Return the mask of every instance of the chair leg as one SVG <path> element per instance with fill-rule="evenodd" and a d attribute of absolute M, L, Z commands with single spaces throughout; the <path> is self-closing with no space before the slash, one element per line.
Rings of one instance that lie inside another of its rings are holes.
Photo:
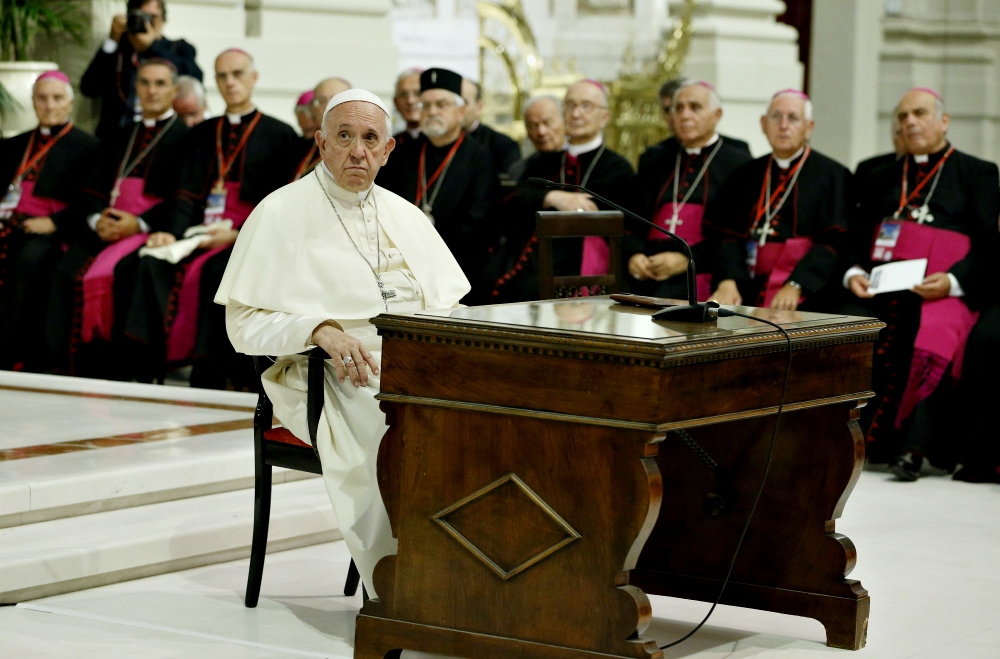
<path fill-rule="evenodd" d="M 345 596 L 354 596 L 356 593 L 360 578 L 359 572 L 353 559 L 352 559 L 350 563 L 345 584 L 344 591 Z"/>
<path fill-rule="evenodd" d="M 245 599 L 245 606 L 249 608 L 255 608 L 258 602 L 266 553 L 271 497 L 272 468 L 261 460 L 257 466 L 255 480 L 255 499 L 254 524 L 251 549 L 251 557 Z"/>

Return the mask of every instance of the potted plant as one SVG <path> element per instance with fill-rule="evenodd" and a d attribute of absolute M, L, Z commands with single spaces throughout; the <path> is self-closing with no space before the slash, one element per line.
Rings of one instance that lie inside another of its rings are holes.
<path fill-rule="evenodd" d="M 31 61 L 36 36 L 40 33 L 53 38 L 66 37 L 81 44 L 89 32 L 89 0 L 0 0 L 0 130 L 5 137 L 32 128 L 36 121 L 31 109 L 31 90 L 35 80 L 40 73 L 59 68 L 54 62 Z"/>

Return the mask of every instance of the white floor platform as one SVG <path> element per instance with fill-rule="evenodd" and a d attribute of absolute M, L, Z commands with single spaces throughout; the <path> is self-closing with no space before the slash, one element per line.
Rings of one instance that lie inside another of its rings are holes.
<path fill-rule="evenodd" d="M 9 603 L 248 556 L 252 530 L 254 457 L 252 423 L 256 395 L 5 372 L 0 375 L 0 603 Z M 275 469 L 269 547 L 280 550 L 339 539 L 335 518 L 321 480 L 311 474 Z"/>
<path fill-rule="evenodd" d="M 867 648 L 855 653 L 825 647 L 823 627 L 813 620 L 721 606 L 707 626 L 688 642 L 665 652 L 665 657 L 800 659 L 823 656 L 865 659 L 995 659 L 1000 656 L 1000 486 L 972 485 L 929 477 L 912 484 L 893 482 L 887 474 L 864 472 L 838 528 L 858 546 L 859 562 L 854 574 L 871 593 L 872 606 Z M 341 594 L 349 557 L 342 541 L 270 555 L 266 564 L 260 606 L 252 611 L 242 607 L 248 561 L 240 560 L 22 603 L 16 607 L 0 608 L 0 656 L 121 659 L 170 657 L 239 658 L 352 657 L 353 622 L 361 597 L 346 598 Z M 654 620 L 649 633 L 663 644 L 681 636 L 707 611 L 707 604 L 653 597 Z"/>

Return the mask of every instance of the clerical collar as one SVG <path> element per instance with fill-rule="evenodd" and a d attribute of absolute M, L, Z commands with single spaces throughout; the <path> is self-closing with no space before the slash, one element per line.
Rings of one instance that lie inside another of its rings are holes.
<path fill-rule="evenodd" d="M 479 128 L 481 124 L 480 120 L 477 119 L 470 127 L 466 129 L 467 134 L 468 133 L 473 133 Z"/>
<path fill-rule="evenodd" d="M 946 142 L 944 147 L 935 152 L 928 154 L 914 154 L 913 158 L 916 164 L 925 164 L 929 162 L 935 162 L 941 158 L 948 150 L 950 146 L 950 142 Z"/>
<path fill-rule="evenodd" d="M 155 118 L 143 118 L 142 121 L 146 128 L 152 128 L 159 122 L 167 120 L 175 114 L 175 112 L 172 107 L 165 112 L 159 116 Z"/>
<path fill-rule="evenodd" d="M 422 130 L 419 126 L 413 129 L 406 128 L 406 132 L 414 139 L 418 139 L 422 132 Z"/>
<path fill-rule="evenodd" d="M 591 141 L 581 144 L 575 144 L 567 143 L 566 150 L 568 154 L 574 157 L 578 157 L 582 154 L 592 151 L 600 147 L 603 142 L 603 135 L 598 134 L 598 136 Z"/>
<path fill-rule="evenodd" d="M 257 111 L 256 107 L 252 107 L 251 109 L 244 113 L 240 114 L 228 113 L 227 111 L 226 116 L 230 124 L 234 126 L 240 124 L 243 118 L 249 116 Z"/>
<path fill-rule="evenodd" d="M 328 168 L 325 162 L 320 161 L 320 167 L 325 175 L 327 185 L 327 189 L 331 196 L 340 200 L 346 203 L 361 203 L 365 201 L 374 187 L 374 183 L 366 190 L 358 192 L 353 192 L 345 190 L 337 184 L 331 172 Z"/>
<path fill-rule="evenodd" d="M 805 146 L 803 146 L 794 154 L 790 158 L 784 159 L 773 156 L 774 161 L 780 169 L 788 169 L 792 163 L 797 159 L 802 156 L 805 151 Z"/>
<path fill-rule="evenodd" d="M 684 147 L 685 152 L 689 155 L 700 155 L 703 149 L 713 145 L 720 139 L 718 133 L 715 133 L 710 140 L 700 147 L 688 148 Z"/>

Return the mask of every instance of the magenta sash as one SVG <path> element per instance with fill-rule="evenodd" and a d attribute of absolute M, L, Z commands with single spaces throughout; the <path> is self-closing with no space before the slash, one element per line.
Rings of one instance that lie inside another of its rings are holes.
<path fill-rule="evenodd" d="M 936 389 L 950 364 L 956 381 L 961 375 L 961 359 L 968 336 L 978 317 L 978 313 L 970 311 L 961 299 L 949 296 L 941 299 L 923 302 L 908 382 L 902 397 L 895 425 L 898 430 L 920 401 L 925 399 Z M 969 253 L 970 237 L 957 232 L 936 228 L 911 221 L 900 221 L 900 232 L 894 247 L 880 250 L 873 245 L 873 261 L 903 260 L 928 258 L 927 274 L 945 272 Z"/>
<path fill-rule="evenodd" d="M 696 203 L 687 203 L 680 207 L 678 214 L 678 222 L 674 233 L 693 246 L 703 241 L 702 226 L 702 221 L 704 214 L 704 206 Z M 654 220 L 655 224 L 669 231 L 675 202 L 669 202 L 660 207 Z M 698 300 L 707 300 L 711 293 L 711 275 L 706 273 L 696 275 L 697 293 Z M 648 241 L 662 241 L 671 239 L 658 231 L 651 228 L 647 237 Z"/>
<path fill-rule="evenodd" d="M 110 341 L 114 318 L 113 290 L 114 280 L 114 269 L 121 259 L 142 247 L 148 238 L 148 234 L 140 233 L 120 240 L 104 248 L 98 255 L 84 276 L 82 284 L 83 295 L 81 339 L 85 344 L 96 339 Z M 160 198 L 144 194 L 145 181 L 137 177 L 128 177 L 121 182 L 114 208 L 139 216 L 161 202 Z"/>
<path fill-rule="evenodd" d="M 768 277 L 766 284 L 763 306 L 768 307 L 775 296 L 788 280 L 798 263 L 809 251 L 813 244 L 810 238 L 792 238 L 782 242 L 767 242 L 763 247 L 758 249 L 757 258 L 757 263 L 754 270 L 756 276 L 764 275 Z M 805 299 L 800 296 L 800 303 Z"/>
<path fill-rule="evenodd" d="M 591 276 L 608 274 L 608 269 L 610 261 L 610 252 L 608 244 L 605 239 L 599 236 L 585 236 L 583 244 L 583 254 L 581 264 L 581 276 Z"/>
<path fill-rule="evenodd" d="M 169 333 L 167 351 L 168 362 L 180 362 L 189 358 L 194 349 L 198 331 L 200 284 L 201 273 L 206 261 L 230 247 L 224 246 L 201 252 L 188 263 L 177 299 L 177 312 Z M 252 212 L 255 204 L 239 200 L 240 183 L 236 182 L 226 182 L 226 208 L 223 218 L 232 220 L 234 229 L 240 228 Z"/>
<path fill-rule="evenodd" d="M 35 185 L 35 181 L 22 181 L 20 184 L 21 192 L 21 196 L 15 212 L 22 214 L 28 218 L 41 217 L 50 217 L 51 215 L 64 209 L 69 205 L 65 202 L 54 199 L 35 196 L 33 192 Z"/>

